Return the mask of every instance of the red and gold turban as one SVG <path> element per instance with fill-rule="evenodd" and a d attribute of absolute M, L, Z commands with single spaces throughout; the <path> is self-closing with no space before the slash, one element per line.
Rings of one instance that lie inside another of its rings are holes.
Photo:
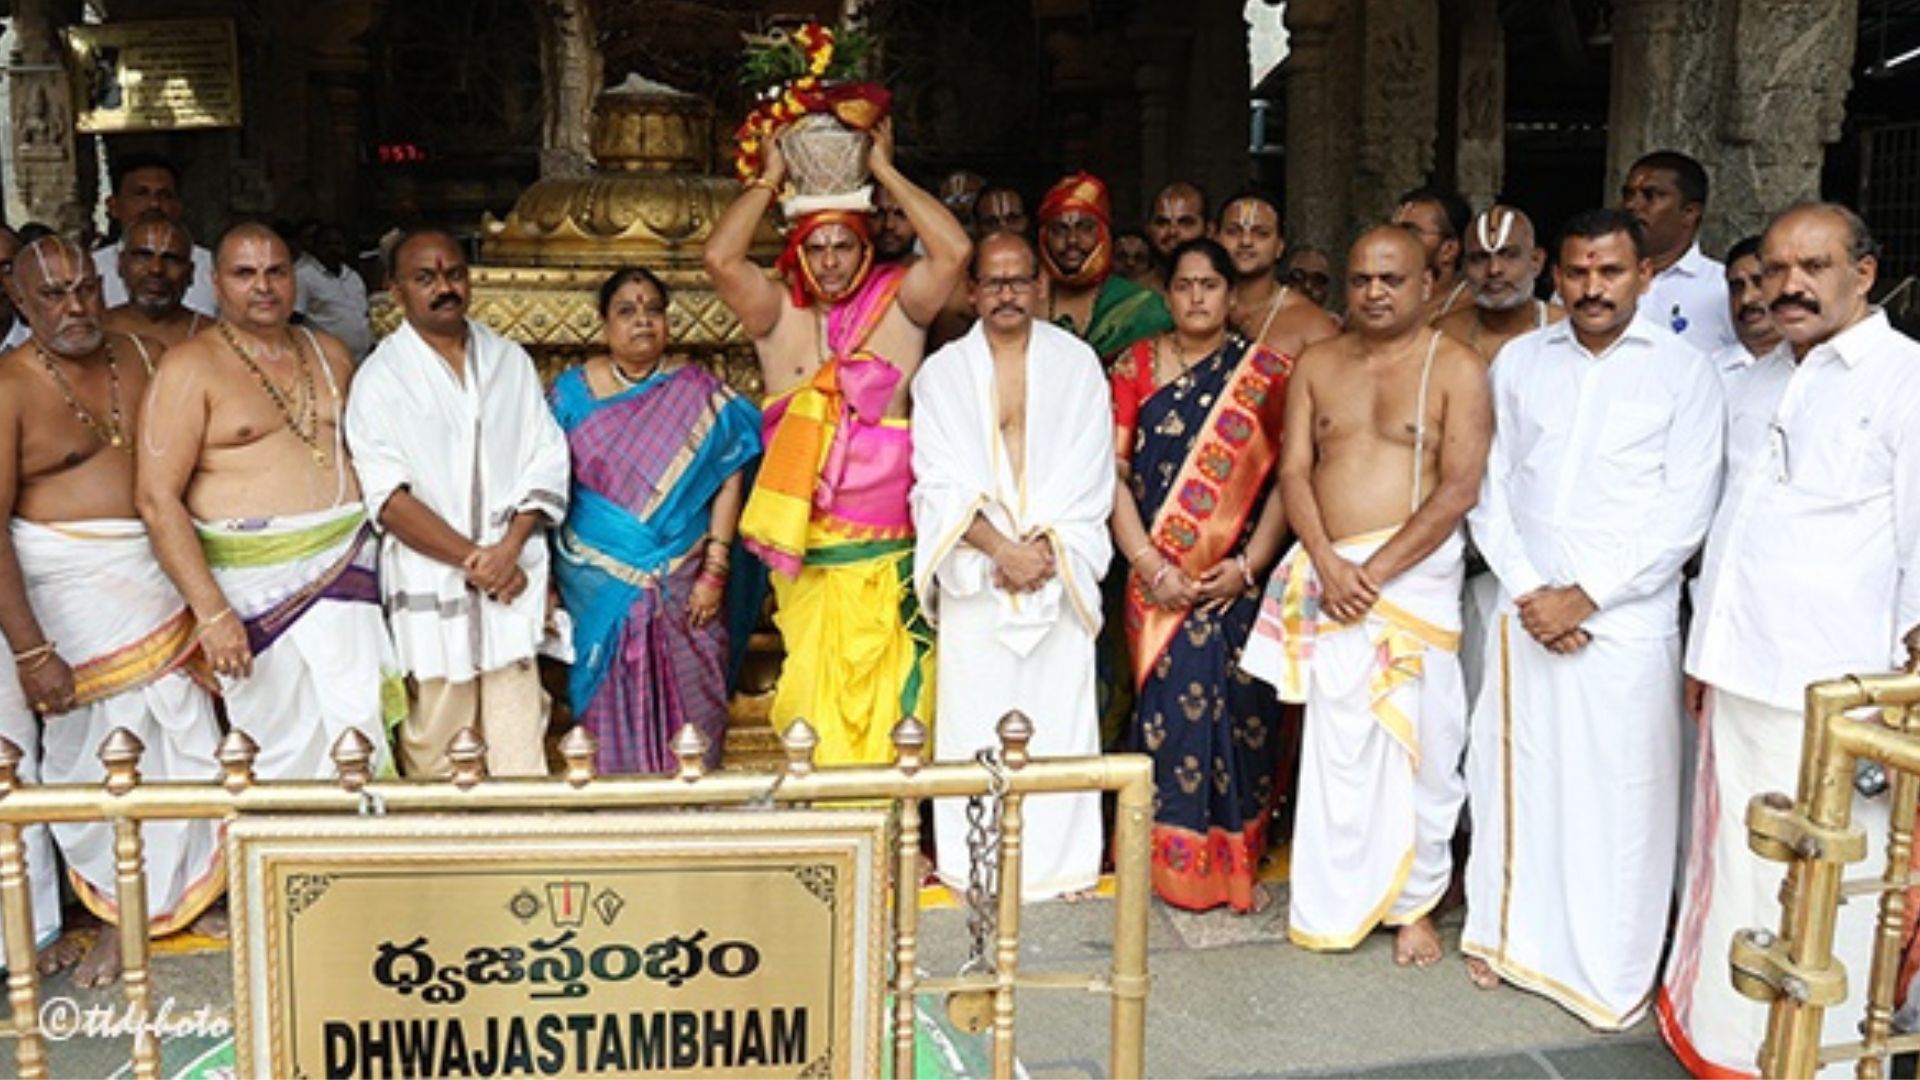
<path fill-rule="evenodd" d="M 792 301 L 796 307 L 810 307 L 816 300 L 837 303 L 860 288 L 872 268 L 874 252 L 865 211 L 823 210 L 799 217 L 792 228 L 782 253 L 774 265 L 787 281 Z M 834 224 L 845 225 L 856 235 L 862 250 L 858 267 L 845 288 L 833 294 L 824 293 L 802 251 L 805 239 L 820 228 Z"/>
<path fill-rule="evenodd" d="M 1040 255 L 1048 274 L 1057 282 L 1074 287 L 1098 284 L 1110 274 L 1112 260 L 1110 199 L 1105 184 L 1094 175 L 1081 171 L 1063 178 L 1049 190 L 1039 205 L 1037 218 L 1042 236 Z M 1097 220 L 1099 234 L 1098 241 L 1077 272 L 1068 275 L 1055 263 L 1044 235 L 1048 224 L 1070 212 L 1086 213 Z"/>

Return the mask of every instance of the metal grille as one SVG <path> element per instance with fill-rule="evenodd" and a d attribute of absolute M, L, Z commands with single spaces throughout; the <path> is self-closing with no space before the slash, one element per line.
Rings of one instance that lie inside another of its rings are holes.
<path fill-rule="evenodd" d="M 1859 208 L 1880 242 L 1883 250 L 1879 279 L 1888 285 L 1920 272 L 1920 123 L 1905 123 L 1874 128 L 1863 132 L 1863 159 Z"/>

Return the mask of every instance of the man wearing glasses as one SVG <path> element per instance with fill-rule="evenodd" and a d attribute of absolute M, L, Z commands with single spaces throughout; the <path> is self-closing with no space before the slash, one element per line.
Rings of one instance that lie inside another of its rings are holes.
<path fill-rule="evenodd" d="M 964 761 L 996 743 L 995 724 L 1009 709 L 1019 709 L 1036 721 L 1031 751 L 1038 756 L 1095 755 L 1100 748 L 1095 676 L 1095 638 L 1102 621 L 1099 583 L 1112 558 L 1107 523 L 1114 490 L 1110 393 L 1096 354 L 1072 334 L 1033 319 L 1039 281 L 1038 256 L 1025 236 L 1004 231 L 981 238 L 970 273 L 977 322 L 965 336 L 929 357 L 913 384 L 915 426 L 913 510 L 916 539 L 914 582 L 921 606 L 939 627 L 935 760 Z M 1030 798 L 1021 891 L 1027 900 L 1086 893 L 1096 884 L 1102 848 L 1099 797 L 1089 793 Z M 964 888 L 969 877 L 965 801 L 947 798 L 935 802 L 936 847 L 942 879 L 952 888 Z"/>
<path fill-rule="evenodd" d="M 1807 683 L 1894 666 L 1902 634 L 1920 620 L 1920 345 L 1896 330 L 1868 298 L 1877 276 L 1877 245 L 1857 214 L 1836 204 L 1810 203 L 1789 208 L 1768 225 L 1759 252 L 1762 292 L 1782 342 L 1728 384 L 1727 488 L 1709 532 L 1686 662 L 1688 706 L 1701 725 L 1701 754 L 1681 914 L 1659 1001 L 1663 1032 L 1683 1062 L 1694 1068 L 1752 1072 L 1767 1023 L 1768 1007 L 1737 995 L 1725 975 L 1726 944 L 1736 929 L 1778 925 L 1780 869 L 1747 850 L 1744 814 L 1753 794 L 1795 790 L 1804 728 L 1802 709 Z M 1876 905 L 1854 902 L 1839 912 L 1833 951 L 1855 986 L 1868 972 Z M 1888 802 L 1864 782 L 1851 813 L 1874 847 L 1868 860 L 1885 860 Z M 1853 1039 L 1852 1021 L 1836 1008 L 1829 1016 L 1825 1042 Z"/>

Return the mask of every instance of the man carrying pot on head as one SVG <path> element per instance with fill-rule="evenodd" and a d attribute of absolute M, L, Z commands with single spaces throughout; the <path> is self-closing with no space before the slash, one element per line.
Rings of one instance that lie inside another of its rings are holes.
<path fill-rule="evenodd" d="M 776 730 L 803 716 L 819 734 L 818 759 L 831 764 L 890 760 L 890 730 L 903 715 L 927 715 L 921 700 L 931 701 L 931 634 L 913 598 L 909 387 L 924 355 L 927 330 L 965 270 L 972 246 L 957 218 L 896 168 L 891 122 L 873 125 L 867 161 L 873 178 L 904 211 L 926 253 L 908 266 L 876 263 L 866 223 L 870 189 L 822 192 L 819 178 L 789 171 L 791 130 L 768 143 L 764 167 L 716 222 L 705 249 L 705 267 L 720 296 L 737 315 L 760 360 L 765 389 L 765 459 L 740 521 L 742 539 L 773 571 L 777 624 L 788 650 L 770 713 Z M 777 266 L 786 280 L 783 288 L 747 258 L 757 221 L 790 179 L 797 192 L 782 201 L 791 229 Z M 824 138 L 847 137 L 830 126 Z"/>

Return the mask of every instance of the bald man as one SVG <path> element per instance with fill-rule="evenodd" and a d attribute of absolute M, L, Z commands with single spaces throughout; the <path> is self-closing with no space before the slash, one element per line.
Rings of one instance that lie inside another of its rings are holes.
<path fill-rule="evenodd" d="M 1474 303 L 1443 316 L 1435 326 L 1468 346 L 1489 365 L 1505 343 L 1531 330 L 1540 329 L 1566 318 L 1565 309 L 1535 297 L 1535 285 L 1545 266 L 1546 251 L 1537 241 L 1533 224 L 1526 213 L 1505 205 L 1496 205 L 1478 215 L 1468 229 L 1463 260 L 1465 279 Z"/>
<path fill-rule="evenodd" d="M 1285 357 L 1297 358 L 1307 346 L 1339 334 L 1339 324 L 1315 301 L 1276 279 L 1275 268 L 1286 247 L 1278 205 L 1265 196 L 1250 192 L 1236 196 L 1223 206 L 1216 228 L 1218 239 L 1230 254 L 1235 274 L 1231 297 L 1230 320 L 1237 331 L 1257 344 L 1265 345 Z"/>
<path fill-rule="evenodd" d="M 1441 959 L 1441 943 L 1430 916 L 1450 881 L 1452 837 L 1465 789 L 1458 767 L 1465 734 L 1465 701 L 1457 658 L 1464 548 L 1460 522 L 1476 500 L 1492 429 L 1486 374 L 1472 351 L 1428 326 L 1425 307 L 1433 284 L 1424 251 L 1411 231 L 1387 225 L 1364 233 L 1348 254 L 1347 331 L 1305 350 L 1292 372 L 1287 398 L 1279 482 L 1289 525 L 1299 539 L 1272 577 L 1241 667 L 1278 687 L 1283 700 L 1306 703 L 1291 878 L 1289 937 L 1310 950 L 1350 950 L 1380 925 L 1398 927 L 1395 962 L 1426 967 Z"/>
<path fill-rule="evenodd" d="M 13 288 L 33 335 L 0 363 L 0 505 L 12 522 L 0 535 L 0 624 L 15 658 L 12 674 L 0 675 L 0 729 L 27 752 L 27 776 L 51 783 L 97 784 L 105 775 L 98 747 L 118 727 L 130 731 L 146 746 L 140 769 L 151 780 L 210 780 L 219 773 L 215 753 L 219 732 L 211 696 L 195 678 L 193 617 L 155 558 L 134 506 L 136 406 L 149 378 L 142 355 L 157 355 L 158 346 L 105 330 L 99 280 L 91 259 L 70 241 L 51 235 L 25 247 L 15 258 Z M 156 935 L 182 929 L 202 915 L 223 890 L 218 832 L 209 820 L 145 823 L 148 925 Z M 118 919 L 113 828 L 105 821 L 54 827 L 78 899 L 110 923 Z M 117 934 L 103 933 L 75 970 L 81 987 L 110 983 L 121 969 Z M 30 864 L 37 893 L 53 878 L 29 831 Z M 42 970 L 72 964 L 74 949 L 66 941 L 42 954 Z M 34 909 L 42 929 L 58 923 L 57 902 L 35 894 Z"/>
<path fill-rule="evenodd" d="M 184 226 L 159 211 L 149 211 L 133 223 L 123 240 L 117 262 L 117 271 L 128 300 L 106 311 L 106 325 L 110 330 L 150 338 L 169 348 L 182 342 L 212 320 L 183 303 L 194 275 L 192 238 Z"/>
<path fill-rule="evenodd" d="M 259 745 L 256 773 L 263 779 L 324 779 L 335 774 L 329 751 L 348 729 L 358 730 L 377 750 L 376 765 L 387 766 L 386 720 L 404 714 L 405 696 L 394 670 L 375 581 L 376 545 L 339 425 L 353 365 L 342 343 L 327 334 L 288 325 L 294 302 L 293 258 L 284 240 L 265 226 L 244 224 L 227 231 L 216 252 L 216 284 L 222 318 L 168 351 L 144 399 L 138 466 L 138 505 L 160 560 L 194 611 L 201 647 L 221 686 L 230 722 Z"/>

